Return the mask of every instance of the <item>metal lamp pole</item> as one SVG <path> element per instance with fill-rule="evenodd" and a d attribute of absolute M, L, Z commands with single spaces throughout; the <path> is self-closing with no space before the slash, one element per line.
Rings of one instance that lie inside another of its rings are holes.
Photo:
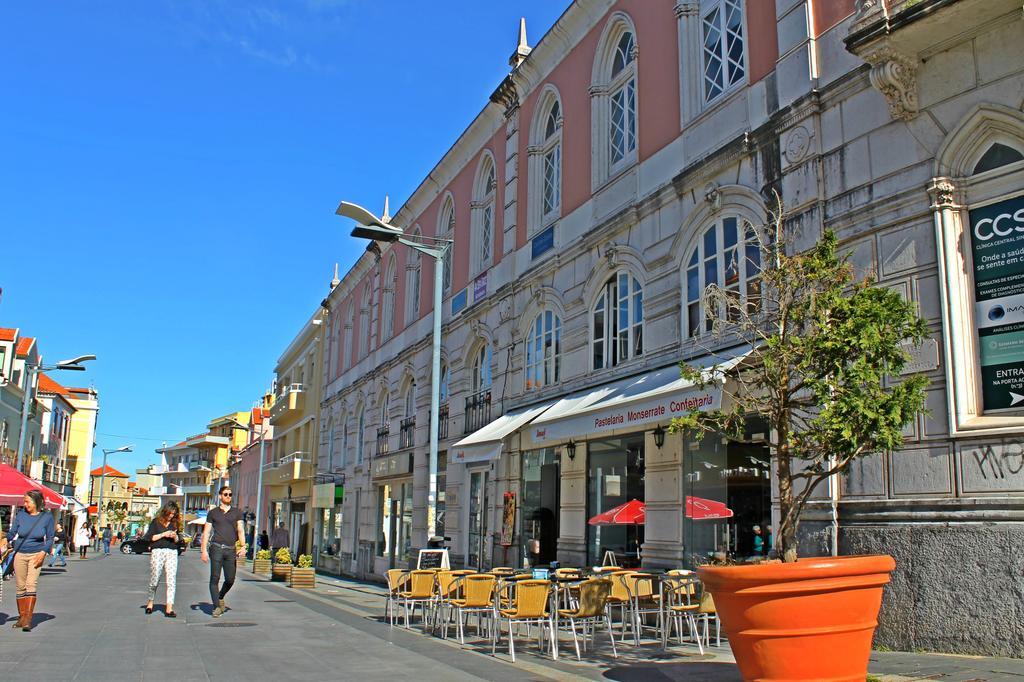
<path fill-rule="evenodd" d="M 259 438 L 260 448 L 257 484 L 257 490 L 256 507 L 253 538 L 254 545 L 258 547 L 259 539 L 260 517 L 262 498 L 262 485 L 265 451 L 265 424 L 261 423 L 261 427 L 259 433 Z M 229 419 L 233 424 L 231 428 L 236 429 L 240 428 L 244 430 L 248 431 L 248 427 L 233 419 Z M 255 546 L 253 549 L 253 555 L 255 558 Z"/>
<path fill-rule="evenodd" d="M 133 445 L 128 445 L 115 449 L 103 449 L 103 462 L 101 470 L 101 476 L 97 515 L 101 530 L 104 526 L 103 521 L 104 520 L 103 499 L 104 493 L 107 458 L 109 454 L 124 452 L 129 452 L 133 451 Z"/>
<path fill-rule="evenodd" d="M 407 237 L 401 229 L 378 218 L 364 208 L 348 202 L 342 202 L 335 213 L 354 220 L 358 223 L 352 232 L 352 236 L 383 242 L 399 242 L 435 259 L 434 278 L 433 332 L 432 339 L 430 428 L 429 433 L 429 473 L 426 530 L 428 540 L 436 535 L 439 420 L 440 384 L 441 317 L 444 259 L 452 244 L 452 240 L 438 237 L 418 236 L 419 242 Z"/>
<path fill-rule="evenodd" d="M 83 355 L 67 360 L 61 361 L 51 366 L 31 365 L 26 362 L 25 369 L 25 383 L 18 443 L 16 464 L 19 472 L 22 470 L 23 458 L 30 404 L 33 393 L 34 379 L 39 372 L 62 370 L 84 371 L 86 368 L 79 363 L 96 359 L 96 355 Z"/>

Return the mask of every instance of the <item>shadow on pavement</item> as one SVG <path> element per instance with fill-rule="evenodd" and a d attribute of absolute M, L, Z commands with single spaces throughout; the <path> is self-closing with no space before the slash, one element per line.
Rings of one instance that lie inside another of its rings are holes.
<path fill-rule="evenodd" d="M 659 680 L 677 680 L 684 679 L 705 680 L 709 682 L 737 682 L 741 680 L 737 667 L 731 663 L 720 663 L 701 661 L 692 662 L 650 663 L 611 667 L 602 674 L 605 679 L 627 682 L 655 682 Z"/>
<path fill-rule="evenodd" d="M 37 612 L 33 614 L 32 622 L 32 626 L 33 630 L 38 627 L 42 624 L 48 621 L 56 619 L 54 615 L 46 613 Z"/>
<path fill-rule="evenodd" d="M 203 613 L 211 617 L 215 606 L 206 602 L 201 602 L 196 604 L 192 604 L 188 607 L 193 611 L 198 611 Z"/>

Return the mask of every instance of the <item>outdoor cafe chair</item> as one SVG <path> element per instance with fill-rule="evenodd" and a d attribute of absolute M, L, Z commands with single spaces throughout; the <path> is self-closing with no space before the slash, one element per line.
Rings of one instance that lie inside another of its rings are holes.
<path fill-rule="evenodd" d="M 664 576 L 662 580 L 662 600 L 663 614 L 661 618 L 662 646 L 666 647 L 674 627 L 678 641 L 682 644 L 682 624 L 685 620 L 692 636 L 695 640 L 702 656 L 704 652 L 703 639 L 697 626 L 696 617 L 700 608 L 700 599 L 698 593 L 702 592 L 700 580 L 691 575 Z"/>
<path fill-rule="evenodd" d="M 519 580 L 515 586 L 514 599 L 510 608 L 499 608 L 496 612 L 496 621 L 492 639 L 492 655 L 496 654 L 497 643 L 501 633 L 501 619 L 508 620 L 509 655 L 515 663 L 514 636 L 515 625 L 539 625 L 538 642 L 543 650 L 543 636 L 546 627 L 552 649 L 552 657 L 557 658 L 552 610 L 549 608 L 552 586 L 551 580 Z"/>
<path fill-rule="evenodd" d="M 451 615 L 456 618 L 456 630 L 460 644 L 465 644 L 464 631 L 464 623 L 467 615 L 476 614 L 478 618 L 478 633 L 482 632 L 483 620 L 487 617 L 493 616 L 494 608 L 493 601 L 497 579 L 491 574 L 469 574 L 458 579 L 455 587 L 461 592 L 461 597 L 449 599 L 450 617 L 445 622 L 443 637 L 447 638 L 448 627 Z"/>
<path fill-rule="evenodd" d="M 703 634 L 706 647 L 710 647 L 710 626 L 712 621 L 714 622 L 716 631 L 716 647 L 721 647 L 721 623 L 717 613 L 712 593 L 702 589 L 696 614 L 703 625 Z"/>
<path fill-rule="evenodd" d="M 572 609 L 562 609 L 558 610 L 559 619 L 567 619 L 571 628 L 577 659 L 581 661 L 579 639 L 577 631 L 578 622 L 582 627 L 585 650 L 588 626 L 590 630 L 592 643 L 596 633 L 597 627 L 603 623 L 607 630 L 612 646 L 613 656 L 617 659 L 617 654 L 608 601 L 612 588 L 612 581 L 606 578 L 594 578 L 582 582 L 577 585 L 579 596 L 578 608 Z M 557 648 L 557 635 L 554 643 Z"/>
<path fill-rule="evenodd" d="M 433 600 L 431 604 L 431 628 L 435 629 L 439 624 L 444 612 L 445 607 L 450 607 L 450 600 L 457 596 L 458 590 L 458 576 L 455 571 L 449 570 L 442 570 L 435 573 L 435 579 L 433 596 Z"/>
<path fill-rule="evenodd" d="M 636 572 L 625 574 L 623 580 L 630 595 L 630 612 L 635 645 L 639 646 L 643 629 L 657 629 L 660 637 L 662 622 L 661 594 L 655 585 L 657 578 L 651 574 Z M 644 621 L 646 616 L 655 616 L 657 620 L 655 626 L 645 625 Z"/>
<path fill-rule="evenodd" d="M 406 588 L 398 593 L 403 605 L 405 617 L 405 628 L 410 628 L 410 610 L 414 615 L 417 604 L 421 610 L 421 619 L 426 627 L 426 611 L 428 607 L 434 600 L 434 580 L 436 571 L 430 570 L 414 570 L 409 573 L 405 584 Z"/>
<path fill-rule="evenodd" d="M 609 607 L 609 612 L 617 606 L 620 610 L 620 619 L 622 640 L 625 640 L 625 634 L 627 618 L 631 618 L 630 612 L 632 606 L 631 593 L 625 581 L 627 576 L 631 575 L 633 571 L 619 569 L 607 574 L 611 581 L 612 587 L 611 592 L 607 600 Z"/>
<path fill-rule="evenodd" d="M 400 600 L 399 593 L 408 578 L 408 572 L 402 569 L 389 569 L 386 574 L 387 580 L 387 596 L 385 608 L 385 618 L 388 619 L 390 625 L 394 626 L 395 614 L 395 608 Z"/>

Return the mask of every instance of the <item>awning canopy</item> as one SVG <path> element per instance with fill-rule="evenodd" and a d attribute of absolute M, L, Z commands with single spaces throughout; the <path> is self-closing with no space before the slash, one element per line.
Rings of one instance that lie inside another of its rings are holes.
<path fill-rule="evenodd" d="M 506 413 L 468 436 L 453 444 L 450 462 L 464 463 L 490 460 L 499 456 L 501 451 L 503 439 L 532 421 L 542 414 L 551 407 L 552 403 L 547 403 L 542 405 L 516 412 Z"/>
<path fill-rule="evenodd" d="M 710 410 L 721 407 L 722 390 L 719 382 L 700 389 L 691 381 L 681 378 L 678 365 L 672 365 L 646 374 L 619 381 L 562 399 L 532 422 L 530 435 L 533 441 L 539 443 L 549 443 L 584 437 L 591 434 L 633 427 L 642 428 L 660 423 L 667 424 L 672 417 L 683 415 L 693 409 Z M 744 352 L 724 362 L 709 366 L 706 371 L 708 378 L 713 378 L 743 361 L 750 352 Z"/>

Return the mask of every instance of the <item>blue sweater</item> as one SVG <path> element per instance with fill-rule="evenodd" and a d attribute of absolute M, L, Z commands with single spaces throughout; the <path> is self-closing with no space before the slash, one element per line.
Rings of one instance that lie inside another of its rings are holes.
<path fill-rule="evenodd" d="M 19 540 L 12 545 L 19 553 L 30 554 L 42 551 L 49 552 L 52 547 L 55 526 L 52 514 L 46 511 L 41 512 L 41 516 L 33 516 L 23 509 L 18 512 L 7 536 L 8 541 L 13 542 L 16 536 Z"/>

